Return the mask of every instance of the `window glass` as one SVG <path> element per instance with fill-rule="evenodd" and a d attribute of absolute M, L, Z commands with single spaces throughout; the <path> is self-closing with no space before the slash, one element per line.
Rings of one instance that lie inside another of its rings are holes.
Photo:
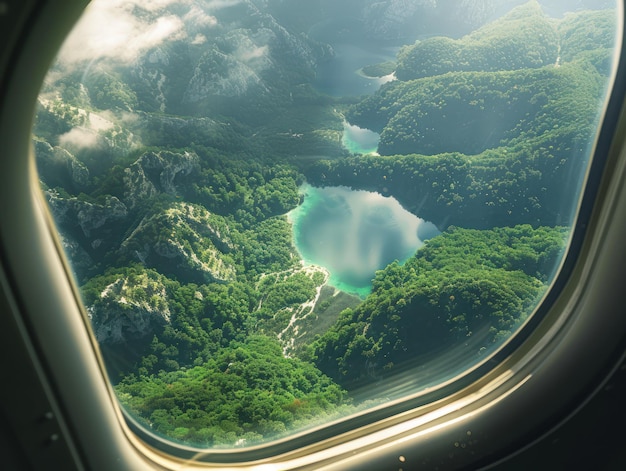
<path fill-rule="evenodd" d="M 121 406 L 147 430 L 171 441 L 202 448 L 240 448 L 265 443 L 395 401 L 434 387 L 491 358 L 532 315 L 555 278 L 570 239 L 612 73 L 618 12 L 615 1 L 542 1 L 217 0 L 95 0 L 67 40 L 41 91 L 33 138 L 41 184 Z"/>

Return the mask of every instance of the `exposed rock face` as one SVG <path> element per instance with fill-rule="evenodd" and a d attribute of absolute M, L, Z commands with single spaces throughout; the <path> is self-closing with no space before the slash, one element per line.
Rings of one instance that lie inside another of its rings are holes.
<path fill-rule="evenodd" d="M 165 72 L 170 65 L 170 52 L 161 46 L 150 51 L 143 56 L 139 57 L 134 66 L 131 73 L 136 86 L 139 85 L 143 92 L 145 90 L 144 96 L 152 96 L 152 106 L 157 110 L 161 112 L 165 112 L 168 104 L 167 93 L 167 88 L 170 82 Z"/>
<path fill-rule="evenodd" d="M 251 66 L 228 55 L 223 53 L 215 48 L 203 54 L 195 69 L 183 99 L 183 103 L 195 103 L 213 96 L 228 97 L 240 97 L 244 95 L 251 89 L 260 87 L 261 91 L 266 91 L 259 76 Z"/>
<path fill-rule="evenodd" d="M 90 174 L 86 166 L 76 159 L 75 158 L 69 160 L 67 164 L 68 170 L 71 178 L 77 187 L 82 188 L 86 187 L 89 182 L 89 178 Z"/>
<path fill-rule="evenodd" d="M 229 282 L 236 278 L 235 266 L 224 256 L 235 247 L 230 235 L 230 230 L 223 218 L 211 214 L 205 209 L 196 205 L 180 202 L 163 212 L 143 219 L 139 225 L 122 244 L 121 251 L 131 258 L 157 269 L 161 272 L 174 275 L 181 280 L 199 282 Z M 160 234 L 156 240 L 151 234 Z"/>
<path fill-rule="evenodd" d="M 61 185 L 73 187 L 79 190 L 86 188 L 89 183 L 90 174 L 86 166 L 78 160 L 68 151 L 60 147 L 53 147 L 47 142 L 40 140 L 35 140 L 34 145 L 36 158 L 39 171 L 48 185 L 53 186 Z"/>
<path fill-rule="evenodd" d="M 223 7 L 199 2 L 182 15 L 180 10 L 175 13 L 185 25 L 185 36 L 146 51 L 136 59 L 128 76 L 129 82 L 134 90 L 145 99 L 144 110 L 190 114 L 209 115 L 214 112 L 221 114 L 215 100 L 224 98 L 261 97 L 285 88 L 296 77 L 296 83 L 302 83 L 302 74 L 312 77 L 318 61 L 328 53 L 328 48 L 310 41 L 306 36 L 291 31 L 284 27 L 270 14 L 260 9 L 251 0 L 241 0 Z"/>
<path fill-rule="evenodd" d="M 85 202 L 81 202 L 77 201 L 74 208 L 77 209 L 76 219 L 86 237 L 90 238 L 101 228 L 106 225 L 110 225 L 116 221 L 126 218 L 127 214 L 127 208 L 119 199 L 113 196 L 107 196 L 105 204 L 101 205 Z"/>
<path fill-rule="evenodd" d="M 169 323 L 171 314 L 166 288 L 160 276 L 153 273 L 146 272 L 139 275 L 133 275 L 129 277 L 121 276 L 103 290 L 98 300 L 86 309 L 92 324 L 92 328 L 97 340 L 101 343 L 113 344 L 126 342 L 130 340 L 144 337 L 154 332 L 155 328 Z"/>
<path fill-rule="evenodd" d="M 114 230 L 119 221 L 124 220 L 128 215 L 127 207 L 117 198 L 113 196 L 106 196 L 103 205 L 81 200 L 75 197 L 69 198 L 62 198 L 56 191 L 52 190 L 46 193 L 47 198 L 51 212 L 56 223 L 62 226 L 73 227 L 78 226 L 81 230 L 83 235 L 89 240 L 94 241 L 99 237 L 103 237 L 105 233 Z"/>
<path fill-rule="evenodd" d="M 178 185 L 182 178 L 191 174 L 199 168 L 199 157 L 194 153 L 187 152 L 181 153 L 176 153 L 165 151 L 161 151 L 157 153 L 150 152 L 143 154 L 138 160 L 125 170 L 124 182 L 126 187 L 125 198 L 130 208 L 134 208 L 139 202 L 153 197 L 160 193 L 166 193 L 174 195 L 178 194 Z"/>
<path fill-rule="evenodd" d="M 73 272 L 78 280 L 80 280 L 85 276 L 90 274 L 94 267 L 94 260 L 75 239 L 60 232 L 59 236 L 62 247 L 65 254 L 70 263 Z"/>
<path fill-rule="evenodd" d="M 247 28 L 241 28 L 230 31 L 208 50 L 204 53 L 196 65 L 183 98 L 183 103 L 195 103 L 212 97 L 241 97 L 252 91 L 258 94 L 267 92 L 276 85 L 276 80 L 281 80 L 292 70 L 313 72 L 321 52 L 314 49 L 307 40 L 292 34 L 283 27 L 270 15 L 264 14 L 256 10 L 252 16 Z"/>
<path fill-rule="evenodd" d="M 123 232 L 120 228 L 125 226 L 128 215 L 128 211 L 126 207 L 118 198 L 111 196 L 106 197 L 104 204 L 97 204 L 80 200 L 76 197 L 66 198 L 60 196 L 56 190 L 49 190 L 45 194 L 53 218 L 59 230 L 60 241 L 76 278 L 80 280 L 92 274 L 96 265 L 95 260 L 97 253 L 102 253 L 117 244 Z"/>

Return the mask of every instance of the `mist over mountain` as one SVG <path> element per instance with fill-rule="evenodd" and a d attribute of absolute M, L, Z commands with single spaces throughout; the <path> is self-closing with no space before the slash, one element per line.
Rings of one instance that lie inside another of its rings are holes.
<path fill-rule="evenodd" d="M 363 22 L 364 30 L 369 37 L 385 41 L 405 40 L 411 42 L 420 37 L 436 34 L 457 37 L 464 35 L 498 18 L 517 6 L 524 4 L 527 0 L 350 0 L 337 2 L 330 0 L 314 0 L 307 3 L 307 18 L 321 17 L 325 19 L 332 13 L 347 14 L 358 18 Z M 589 9 L 607 9 L 616 6 L 613 0 L 539 0 L 540 5 L 549 16 L 560 17 L 566 12 Z M 279 0 L 275 2 L 265 1 L 271 11 L 278 11 L 283 3 Z"/>
<path fill-rule="evenodd" d="M 117 94 L 119 108 L 139 110 L 204 115 L 209 108 L 212 115 L 219 114 L 227 99 L 246 97 L 248 101 L 260 100 L 271 95 L 275 99 L 284 90 L 311 77 L 318 60 L 331 53 L 328 47 L 312 42 L 302 35 L 279 24 L 271 14 L 261 11 L 252 1 L 206 2 L 175 1 L 163 1 L 160 9 L 154 10 L 138 2 L 101 4 L 94 7 L 100 16 L 111 17 L 113 28 L 118 27 L 121 34 L 134 33 L 133 41 L 124 45 L 115 43 L 115 30 L 99 34 L 100 29 L 88 19 L 80 23 L 68 40 L 67 46 L 61 54 L 58 66 L 67 78 L 68 71 L 81 70 L 75 78 L 88 92 L 90 101 L 97 105 L 98 95 L 88 91 L 96 87 L 101 94 L 104 87 Z"/>
<path fill-rule="evenodd" d="M 117 44 L 115 30 L 104 32 L 87 20 L 78 25 L 60 56 L 58 67 L 67 81 L 71 76 L 67 73 L 80 68 L 73 80 L 82 85 L 72 93 L 83 96 L 96 106 L 103 97 L 117 100 L 116 108 L 202 116 L 216 116 L 237 110 L 239 119 L 246 119 L 245 107 L 256 106 L 256 114 L 265 110 L 270 114 L 290 103 L 298 86 L 305 86 L 315 75 L 318 65 L 334 55 L 332 47 L 309 38 L 307 34 L 313 27 L 343 16 L 356 19 L 353 26 L 370 39 L 397 44 L 411 43 L 421 36 L 444 35 L 459 37 L 504 14 L 524 0 L 416 0 L 362 1 L 348 0 L 339 3 L 322 0 L 289 2 L 266 0 L 247 0 L 195 2 L 188 0 L 163 0 L 158 9 L 135 2 L 111 2 L 105 6 L 96 5 L 100 16 L 111 17 L 113 27 L 119 25 L 120 33 L 134 32 L 135 37 L 127 44 Z M 580 1 L 574 6 L 554 0 L 544 0 L 541 5 L 557 14 L 590 6 L 599 8 L 610 2 Z"/>

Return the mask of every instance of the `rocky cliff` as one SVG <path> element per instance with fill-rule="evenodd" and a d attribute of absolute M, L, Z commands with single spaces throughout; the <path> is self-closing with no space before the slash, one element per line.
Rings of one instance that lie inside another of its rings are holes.
<path fill-rule="evenodd" d="M 91 244 L 92 248 L 96 248 L 102 244 L 104 239 L 115 238 L 116 228 L 128 215 L 127 206 L 114 196 L 106 196 L 101 203 L 97 203 L 83 200 L 76 197 L 63 197 L 55 190 L 46 191 L 46 197 L 53 217 L 56 223 L 69 231 L 79 229 L 80 233 L 74 235 L 87 239 Z"/>
<path fill-rule="evenodd" d="M 152 198 L 160 193 L 166 193 L 174 196 L 178 194 L 185 177 L 189 176 L 199 169 L 199 157 L 194 153 L 188 152 L 178 153 L 167 151 L 147 152 L 142 155 L 129 167 L 124 170 L 125 201 L 131 209 L 136 207 L 139 202 Z"/>
<path fill-rule="evenodd" d="M 35 150 L 36 160 L 39 171 L 48 186 L 61 186 L 69 189 L 82 190 L 86 188 L 89 183 L 90 173 L 86 166 L 67 150 L 57 146 L 53 147 L 48 142 L 38 139 L 33 142 Z"/>
<path fill-rule="evenodd" d="M 146 272 L 129 276 L 120 275 L 101 292 L 99 298 L 86 309 L 96 338 L 101 344 L 122 343 L 151 334 L 156 328 L 169 323 L 171 314 L 167 290 L 162 277 L 154 272 Z"/>
<path fill-rule="evenodd" d="M 176 203 L 166 210 L 154 215 L 145 217 L 138 226 L 122 244 L 120 250 L 125 256 L 159 270 L 159 272 L 173 276 L 182 281 L 209 282 L 226 282 L 235 280 L 236 274 L 234 265 L 227 254 L 234 249 L 234 243 L 231 238 L 229 227 L 223 218 L 212 214 L 200 206 L 187 203 Z"/>
<path fill-rule="evenodd" d="M 305 77 L 313 77 L 318 61 L 329 54 L 330 48 L 311 41 L 304 35 L 279 23 L 270 13 L 261 10 L 253 1 L 243 0 L 225 5 L 206 4 L 200 3 L 189 8 L 188 12 L 177 11 L 178 18 L 184 25 L 185 35 L 147 50 L 137 57 L 130 69 L 124 72 L 127 81 L 142 99 L 144 111 L 182 112 L 205 116 L 216 115 L 222 112 L 220 98 L 245 97 L 253 99 L 278 93 L 289 85 L 303 82 Z"/>

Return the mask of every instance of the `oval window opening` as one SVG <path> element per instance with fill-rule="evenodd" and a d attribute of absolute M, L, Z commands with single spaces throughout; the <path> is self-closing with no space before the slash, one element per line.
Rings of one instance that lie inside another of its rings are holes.
<path fill-rule="evenodd" d="M 202 449 L 246 448 L 289 437 L 418 395 L 487 361 L 530 319 L 557 275 L 572 232 L 612 74 L 618 14 L 615 2 L 502 1 L 495 8 L 472 10 L 471 2 L 444 12 L 432 2 L 360 2 L 243 0 L 223 1 L 161 0 L 157 2 L 94 0 L 66 42 L 41 91 L 33 137 L 40 180 L 121 406 L 147 431 L 172 442 Z"/>

